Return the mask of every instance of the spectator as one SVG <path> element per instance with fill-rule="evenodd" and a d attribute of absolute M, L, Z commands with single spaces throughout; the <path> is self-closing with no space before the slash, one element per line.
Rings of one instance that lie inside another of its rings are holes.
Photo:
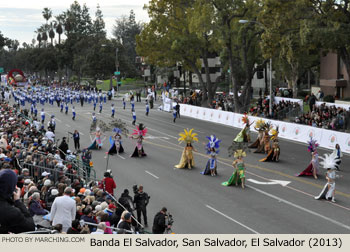
<path fill-rule="evenodd" d="M 70 187 L 66 187 L 64 191 L 64 195 L 56 198 L 52 206 L 51 211 L 51 216 L 52 224 L 54 225 L 58 224 L 62 224 L 62 228 L 63 232 L 66 232 L 71 225 L 73 219 L 74 220 L 75 219 L 76 211 L 76 206 L 75 202 L 71 197 L 72 193 L 72 189 Z"/>
<path fill-rule="evenodd" d="M 35 230 L 34 222 L 29 212 L 20 200 L 20 190 L 16 187 L 17 181 L 17 175 L 12 171 L 8 169 L 0 170 L 0 232 L 1 234 L 26 232 Z"/>

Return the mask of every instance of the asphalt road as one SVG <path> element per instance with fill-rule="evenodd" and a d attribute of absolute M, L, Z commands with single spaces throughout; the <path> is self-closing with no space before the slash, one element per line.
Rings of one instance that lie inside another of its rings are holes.
<path fill-rule="evenodd" d="M 325 183 L 325 170 L 321 169 L 321 174 L 317 180 L 310 177 L 295 177 L 295 174 L 305 169 L 312 159 L 305 145 L 280 139 L 281 154 L 279 163 L 259 162 L 263 154 L 248 153 L 245 159 L 247 180 L 252 178 L 255 182 L 248 181 L 245 189 L 238 187 L 225 187 L 220 184 L 231 176 L 233 169 L 231 165 L 233 158 L 228 157 L 227 148 L 240 129 L 184 117 L 177 119 L 176 123 L 172 123 L 172 114 L 152 109 L 149 116 L 145 116 L 145 103 L 136 103 L 137 123 L 143 122 L 148 129 L 148 137 L 143 146 L 148 156 L 141 159 L 129 157 L 135 146 L 135 141 L 124 137 L 123 144 L 126 153 L 109 157 L 108 169 L 112 169 L 117 185 L 115 193 L 119 198 L 125 187 L 131 192 L 134 184 L 143 185 L 145 190 L 151 197 L 147 210 L 150 228 L 152 224 L 154 215 L 165 205 L 174 218 L 173 232 L 178 233 L 264 233 L 350 233 L 350 178 L 349 174 L 350 160 L 348 155 L 343 156 L 340 173 L 343 177 L 336 181 L 336 203 L 315 200 L 313 196 L 318 195 Z M 76 121 L 72 121 L 70 107 L 68 116 L 60 112 L 57 106 L 45 105 L 45 111 L 50 115 L 54 113 L 57 119 L 56 135 L 60 138 L 77 128 L 81 133 L 81 147 L 90 145 L 89 131 L 91 122 L 92 104 L 85 103 L 83 107 L 75 103 L 77 115 Z M 183 145 L 177 143 L 178 134 L 185 128 L 193 128 L 199 136 L 199 143 L 194 143 L 196 166 L 191 170 L 173 168 L 180 160 Z M 217 178 L 200 174 L 209 158 L 205 153 L 206 136 L 213 134 L 222 139 Z M 109 148 L 109 142 L 107 137 L 102 150 L 93 151 L 93 161 L 98 177 L 102 178 L 107 163 L 106 152 Z M 126 122 L 130 133 L 134 127 L 132 123 L 131 106 L 127 103 L 126 111 L 122 109 L 122 101 L 113 101 L 116 105 L 116 117 Z M 106 122 L 111 121 L 110 100 L 104 107 L 101 115 L 96 108 L 97 118 Z M 290 181 L 289 185 L 267 184 L 272 180 Z M 71 138 L 69 143 L 71 150 L 75 146 Z M 331 151 L 319 149 L 320 155 Z M 108 138 L 113 132 L 106 132 Z M 253 133 L 252 141 L 257 137 Z M 39 104 L 38 112 L 42 108 Z"/>

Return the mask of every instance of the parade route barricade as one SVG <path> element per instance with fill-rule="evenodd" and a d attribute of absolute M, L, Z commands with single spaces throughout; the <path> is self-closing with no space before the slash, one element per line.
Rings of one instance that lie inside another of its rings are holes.
<path fill-rule="evenodd" d="M 346 110 L 349 110 L 350 106 L 350 105 L 346 104 L 337 103 L 333 103 L 318 101 L 316 101 L 316 106 L 321 106 L 322 104 L 326 104 L 324 105 L 328 107 L 335 106 L 337 108 L 342 108 Z"/>
<path fill-rule="evenodd" d="M 256 122 L 260 119 L 271 122 L 274 128 L 279 127 L 279 137 L 289 140 L 304 143 L 306 144 L 308 140 L 312 137 L 317 140 L 321 147 L 329 149 L 334 149 L 336 144 L 338 143 L 342 151 L 346 153 L 350 153 L 350 134 L 336 131 L 309 126 L 300 124 L 292 123 L 251 116 L 249 116 L 249 121 L 254 122 L 251 126 L 251 131 L 256 131 L 254 128 Z M 202 120 L 221 124 L 238 128 L 243 128 L 244 124 L 242 121 L 243 115 L 238 113 L 212 109 L 185 104 L 181 104 L 180 109 L 181 115 L 190 117 Z"/>

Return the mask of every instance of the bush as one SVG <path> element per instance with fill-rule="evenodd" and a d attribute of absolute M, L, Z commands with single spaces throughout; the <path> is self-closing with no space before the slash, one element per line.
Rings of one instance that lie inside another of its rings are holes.
<path fill-rule="evenodd" d="M 335 100 L 333 96 L 332 95 L 328 95 L 324 97 L 323 101 L 325 102 L 329 102 L 334 103 Z"/>

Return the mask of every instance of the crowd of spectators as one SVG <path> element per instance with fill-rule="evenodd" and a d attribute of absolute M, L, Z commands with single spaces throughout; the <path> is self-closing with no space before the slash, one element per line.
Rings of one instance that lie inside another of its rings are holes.
<path fill-rule="evenodd" d="M 126 189 L 119 199 L 123 204 L 118 204 L 113 196 L 113 189 L 117 188 L 110 172 L 104 173 L 104 179 L 99 182 L 90 180 L 75 170 L 72 163 L 66 161 L 67 157 L 72 158 L 73 154 L 68 152 L 62 157 L 61 152 L 54 141 L 45 138 L 45 130 L 43 126 L 38 128 L 30 119 L 23 116 L 24 111 L 15 105 L 11 106 L 7 101 L 1 100 L 0 105 L 0 233 L 14 233 L 31 232 L 39 228 L 45 228 L 45 230 L 53 230 L 57 233 L 66 233 L 70 234 L 83 233 L 128 233 L 137 231 L 139 227 L 133 218 L 133 202 Z M 115 227 L 118 232 L 108 227 Z"/>
<path fill-rule="evenodd" d="M 303 113 L 302 115 L 295 118 L 295 122 L 301 124 L 309 125 L 310 126 L 333 130 L 345 130 L 349 128 L 350 111 L 340 107 L 332 106 L 328 106 L 324 103 L 318 106 L 316 104 L 312 104 L 310 109 L 308 113 Z"/>

